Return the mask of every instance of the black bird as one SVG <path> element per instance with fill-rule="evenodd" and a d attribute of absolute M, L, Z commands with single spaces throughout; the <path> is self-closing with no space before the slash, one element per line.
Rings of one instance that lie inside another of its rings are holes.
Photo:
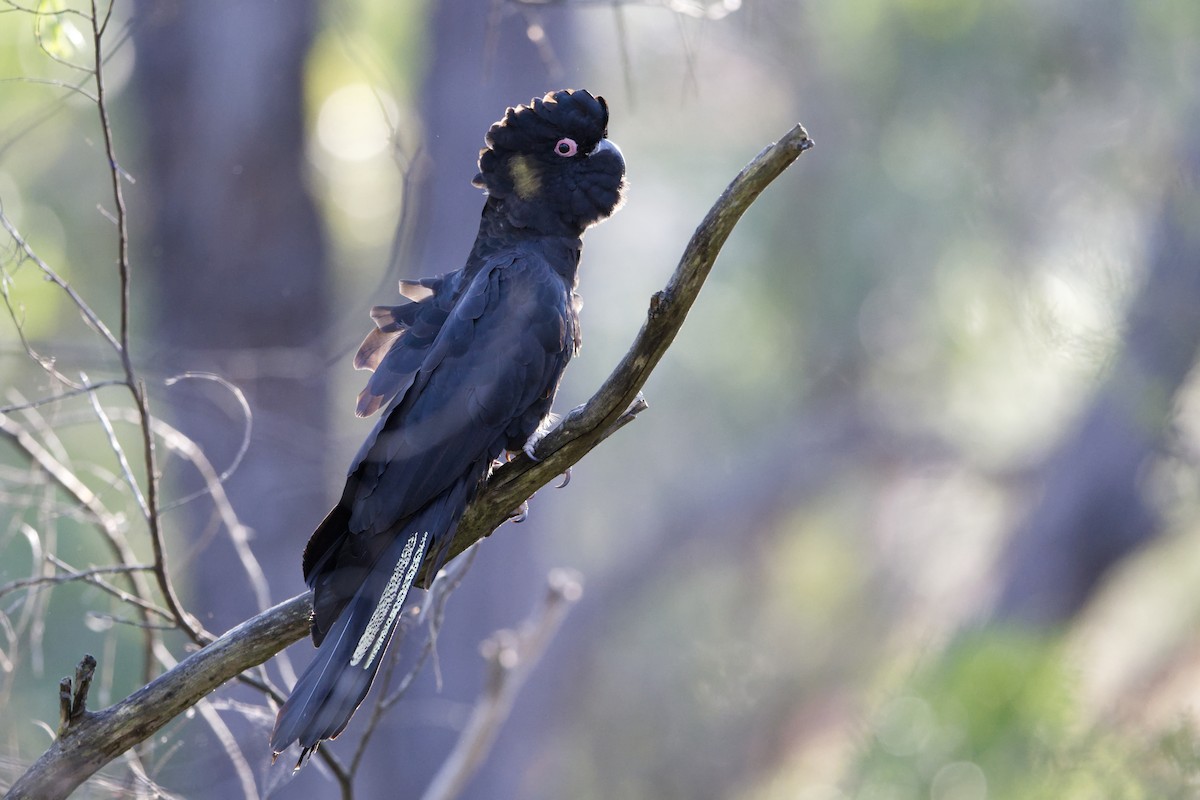
<path fill-rule="evenodd" d="M 322 740 L 338 736 L 368 692 L 409 591 L 428 552 L 440 566 L 463 509 L 504 451 L 531 450 L 546 423 L 564 368 L 579 346 L 577 272 L 584 230 L 611 215 L 623 201 L 625 163 L 619 149 L 607 139 L 608 108 L 604 100 L 583 90 L 562 90 L 508 110 L 487 132 L 474 183 L 487 194 L 478 234 L 464 268 L 433 278 L 401 282 L 400 293 L 411 302 L 371 310 L 377 326 L 364 340 L 354 366 L 375 371 L 358 400 L 358 416 L 385 411 L 353 461 L 341 499 L 311 536 L 303 555 L 303 576 L 315 594 L 311 636 L 319 650 L 279 712 L 270 743 L 275 756 L 297 740 L 302 748 L 298 768 Z"/>

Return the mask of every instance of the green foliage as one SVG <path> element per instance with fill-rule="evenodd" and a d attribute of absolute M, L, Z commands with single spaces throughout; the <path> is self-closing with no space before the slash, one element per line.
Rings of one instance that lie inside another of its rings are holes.
<path fill-rule="evenodd" d="M 886 798 L 890 800 L 1087 800 L 1098 797 L 1132 800 L 1193 797 L 1200 786 L 1200 740 L 1190 719 L 1152 736 L 1102 725 L 1090 725 L 1073 697 L 1074 669 L 1055 640 L 1014 631 L 993 630 L 963 636 L 930 664 L 923 665 L 878 707 L 856 758 L 849 768 L 844 797 L 859 800 Z"/>

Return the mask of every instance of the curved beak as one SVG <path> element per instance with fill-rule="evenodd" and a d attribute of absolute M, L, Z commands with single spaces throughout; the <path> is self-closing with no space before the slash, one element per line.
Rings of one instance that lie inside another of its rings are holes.
<path fill-rule="evenodd" d="M 602 138 L 592 150 L 588 154 L 589 158 L 602 155 L 606 157 L 615 158 L 620 165 L 622 177 L 624 175 L 625 167 L 625 161 L 619 147 L 607 138 Z"/>

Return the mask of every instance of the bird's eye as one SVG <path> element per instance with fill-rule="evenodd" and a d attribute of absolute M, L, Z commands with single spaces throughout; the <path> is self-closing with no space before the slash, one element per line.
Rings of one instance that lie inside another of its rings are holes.
<path fill-rule="evenodd" d="M 565 137 L 557 141 L 554 147 L 554 152 L 561 157 L 571 157 L 577 154 L 578 150 L 578 146 L 573 139 Z"/>

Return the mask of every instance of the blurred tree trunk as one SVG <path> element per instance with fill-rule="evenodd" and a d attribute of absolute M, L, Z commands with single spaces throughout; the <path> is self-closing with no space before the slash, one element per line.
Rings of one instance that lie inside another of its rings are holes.
<path fill-rule="evenodd" d="M 1175 398 L 1195 362 L 1200 344 L 1200 207 L 1200 144 L 1198 140 L 1178 164 L 1179 179 L 1173 181 L 1159 218 L 1145 282 L 1128 315 L 1125 347 L 1073 435 L 1064 440 L 1041 468 L 1041 494 L 1012 542 L 995 612 L 996 620 L 1050 625 L 1068 620 L 1086 603 L 1111 567 L 1161 532 L 1162 526 L 1146 494 L 1149 464 L 1165 445 L 1175 411 Z"/>
<path fill-rule="evenodd" d="M 327 330 L 329 273 L 320 221 L 306 185 L 302 73 L 315 28 L 315 4 L 309 1 L 225 0 L 201 3 L 141 0 L 135 4 L 136 88 L 146 139 L 137 192 L 144 207 L 137 210 L 145 235 L 138 261 L 152 277 L 153 328 L 142 333 L 156 349 L 157 366 L 169 374 L 185 370 L 211 370 L 243 388 L 253 413 L 253 436 L 246 458 L 226 487 L 236 513 L 253 532 L 252 546 L 277 600 L 302 589 L 298 556 L 333 490 L 326 486 L 327 398 L 323 365 L 310 354 L 323 349 L 311 345 Z M 178 580 L 189 606 L 212 631 L 220 632 L 256 612 L 258 603 L 225 530 L 204 540 L 211 504 L 202 499 L 167 517 Z M 186 381 L 169 390 L 169 403 L 183 430 L 198 441 L 219 471 L 229 465 L 241 442 L 244 421 L 236 403 L 210 382 Z M 241 796 L 222 750 L 201 750 L 188 740 L 194 773 L 185 792 L 189 797 Z M 236 727 L 241 717 L 226 715 L 254 768 L 269 758 L 262 728 Z M 187 467 L 170 471 L 171 495 L 194 488 Z"/>

